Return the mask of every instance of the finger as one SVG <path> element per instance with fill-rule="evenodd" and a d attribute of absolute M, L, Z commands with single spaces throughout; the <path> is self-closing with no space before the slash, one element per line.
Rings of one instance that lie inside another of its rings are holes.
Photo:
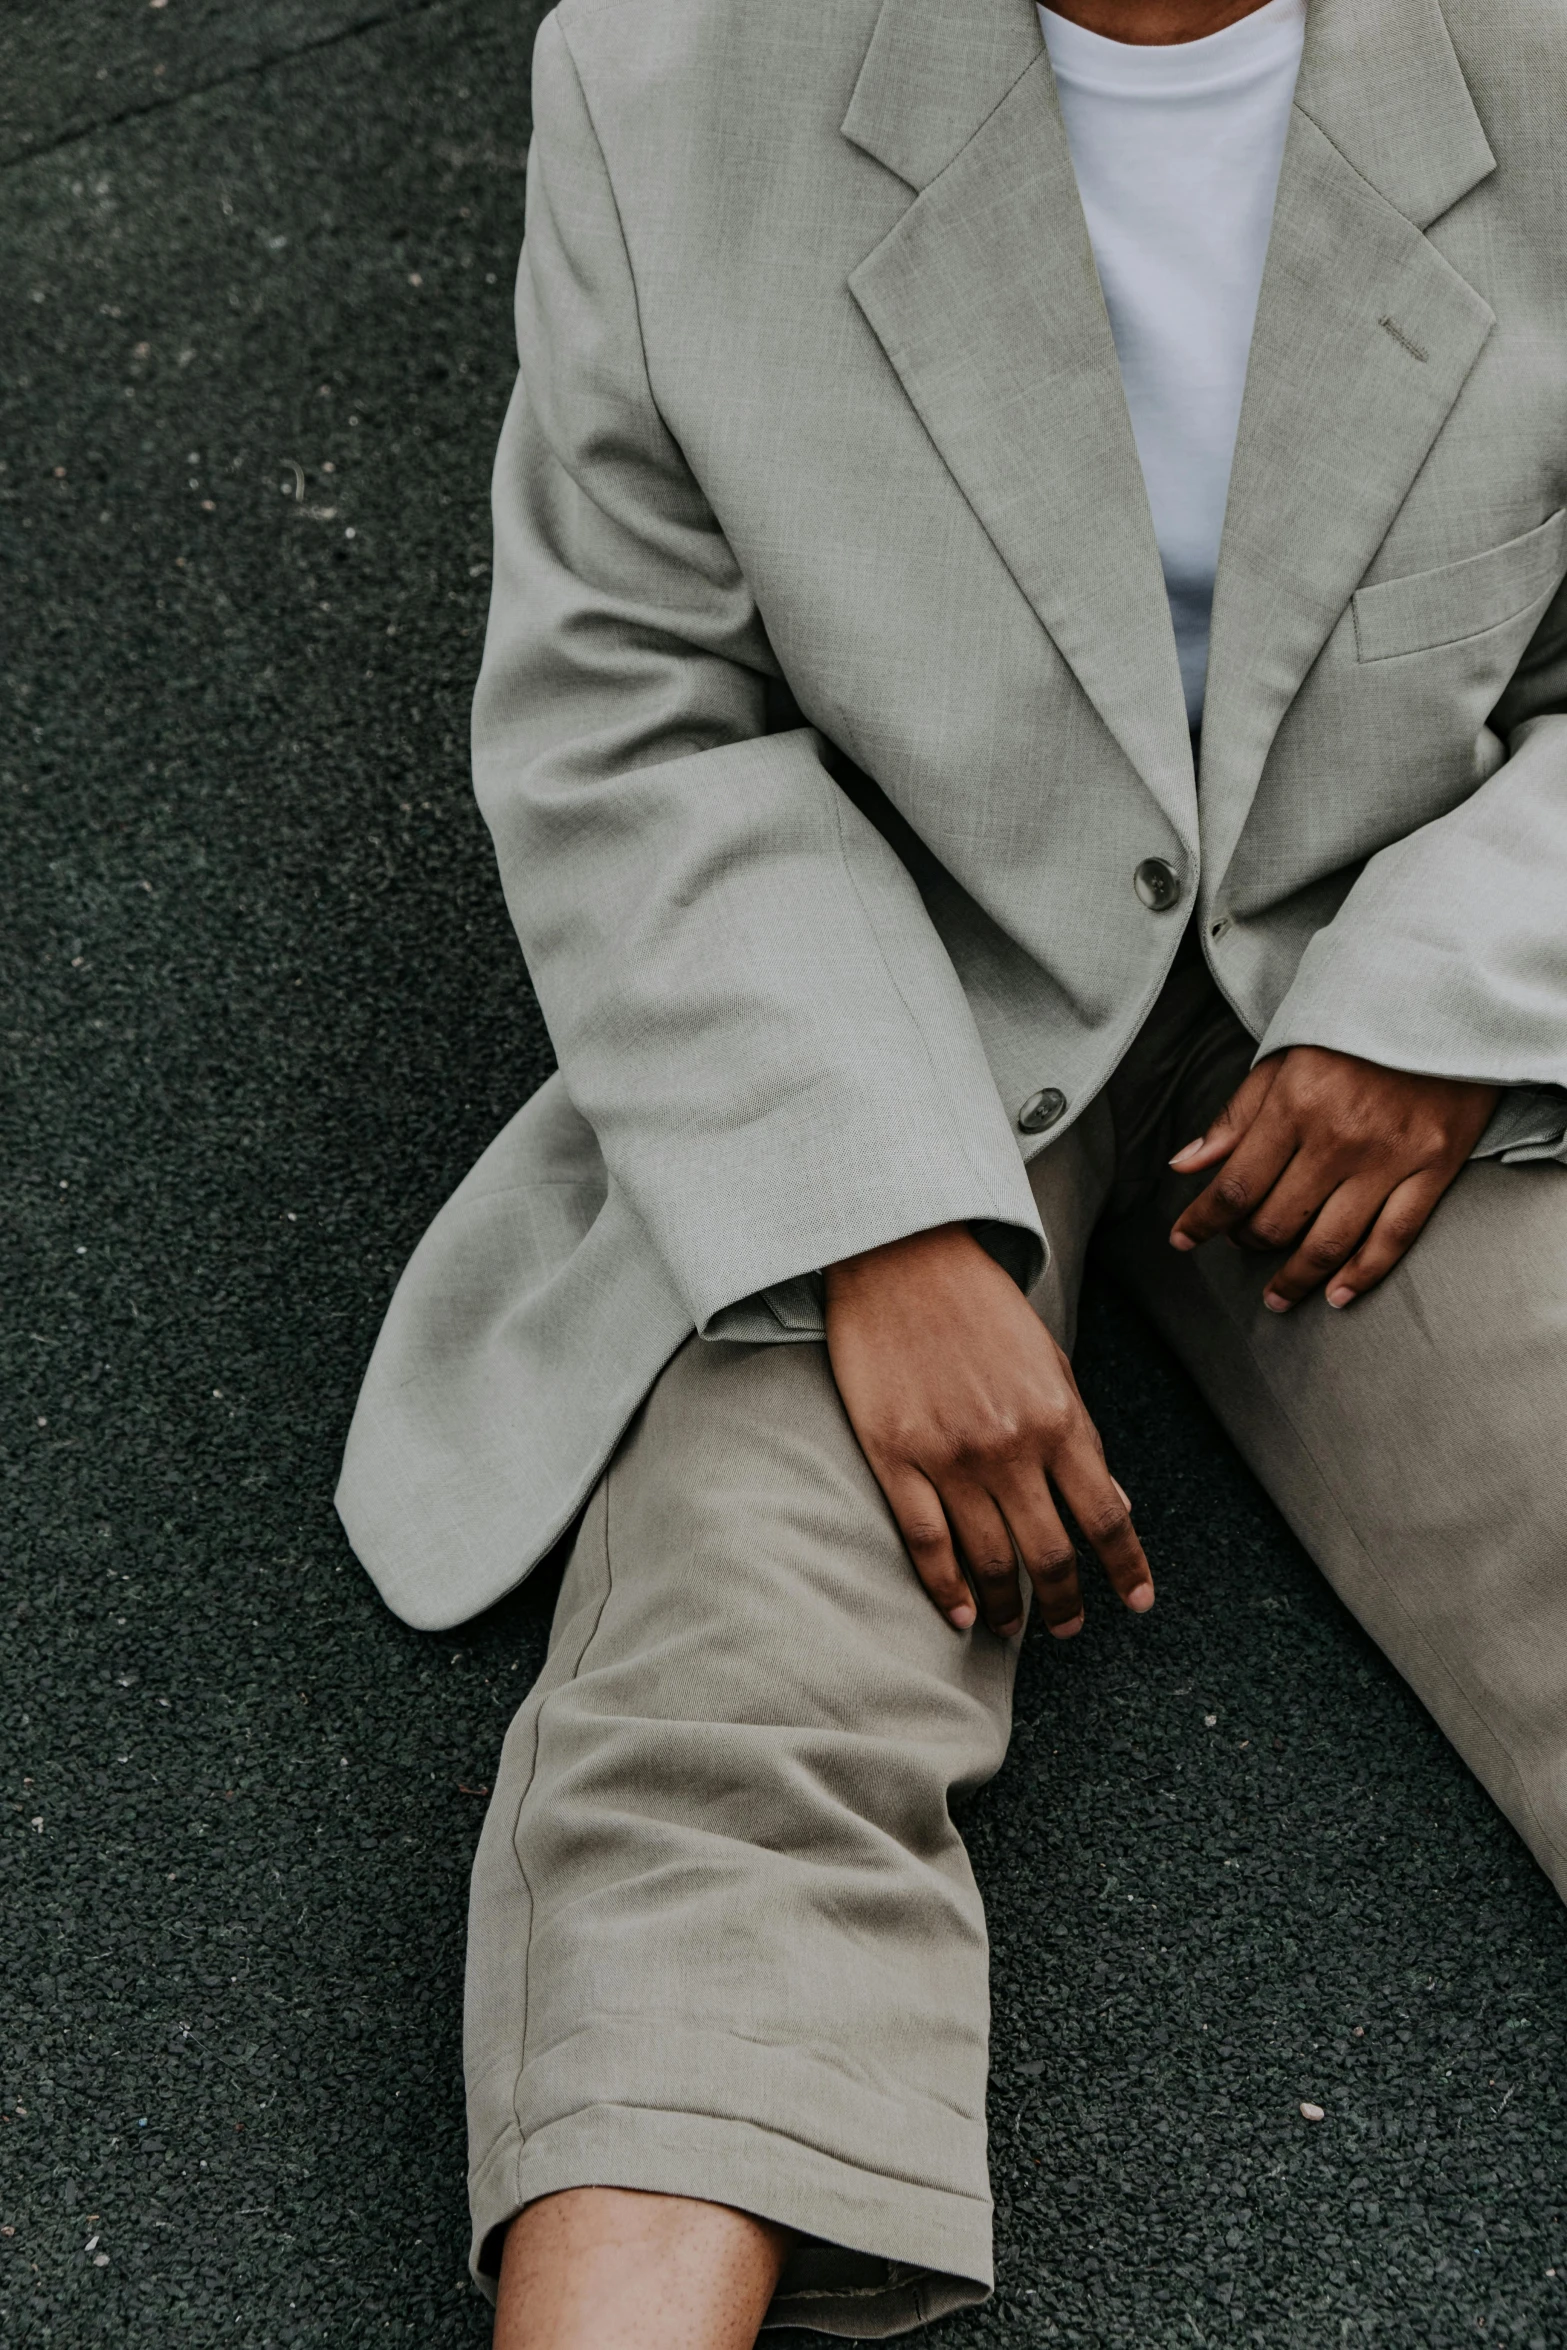
<path fill-rule="evenodd" d="M 1009 1638 L 1022 1629 L 1024 1612 L 1012 1534 L 994 1498 L 980 1486 L 962 1483 L 943 1490 L 941 1496 L 961 1560 L 966 1567 L 982 1619 L 993 1633 Z"/>
<path fill-rule="evenodd" d="M 1365 1238 L 1387 1197 L 1387 1180 L 1373 1175 L 1341 1184 L 1334 1189 L 1302 1235 L 1286 1263 L 1268 1281 L 1263 1294 L 1263 1303 L 1273 1312 L 1285 1312 L 1337 1273 Z"/>
<path fill-rule="evenodd" d="M 1347 1189 L 1339 1169 L 1325 1164 L 1320 1156 L 1298 1149 L 1273 1185 L 1230 1238 L 1257 1251 L 1280 1254 L 1305 1243 L 1307 1234 L 1314 1234 L 1328 1204 Z M 1348 1238 L 1343 1254 L 1348 1254 L 1374 1215 L 1388 1186 L 1373 1175 L 1357 1179 L 1368 1198 L 1364 1221 Z"/>
<path fill-rule="evenodd" d="M 1391 1193 L 1361 1247 L 1328 1286 L 1328 1304 L 1341 1308 L 1381 1282 L 1412 1246 L 1458 1171 L 1425 1170 L 1406 1179 Z"/>
<path fill-rule="evenodd" d="M 1098 1447 L 1078 1441 L 1051 1460 L 1050 1473 L 1058 1491 L 1124 1604 L 1138 1614 L 1154 1606 L 1154 1581 L 1125 1494 L 1110 1474 Z"/>
<path fill-rule="evenodd" d="M 896 1474 L 876 1472 L 917 1574 L 928 1595 L 957 1631 L 969 1631 L 978 1615 L 973 1596 L 957 1558 L 951 1532 L 939 1495 L 929 1481 L 916 1471 L 906 1469 Z"/>
<path fill-rule="evenodd" d="M 1233 1150 L 1253 1124 L 1271 1090 L 1281 1062 L 1281 1056 L 1272 1056 L 1252 1069 L 1226 1105 L 1201 1136 L 1183 1146 L 1168 1163 L 1180 1173 L 1196 1172 L 1218 1163 Z"/>
<path fill-rule="evenodd" d="M 1082 1628 L 1084 1616 L 1075 1546 L 1057 1511 L 1042 1469 L 1020 1469 L 997 1496 L 1047 1627 L 1055 1638 L 1070 1638 Z"/>
<path fill-rule="evenodd" d="M 1263 1112 L 1227 1161 L 1177 1220 L 1170 1234 L 1171 1244 L 1179 1250 L 1191 1250 L 1218 1234 L 1244 1224 L 1271 1190 L 1295 1154 L 1296 1138 L 1286 1119 Z"/>
<path fill-rule="evenodd" d="M 1123 1486 L 1109 1472 L 1100 1431 L 1084 1405 L 1069 1358 L 1057 1347 L 1061 1367 L 1076 1402 L 1079 1417 L 1046 1452 L 1051 1475 L 1055 1477 L 1057 1460 L 1066 1468 L 1075 1493 L 1086 1495 L 1085 1507 L 1091 1515 L 1102 1511 L 1107 1540 L 1119 1531 L 1104 1499 L 1103 1484 L 1107 1483 L 1130 1525 L 1134 1507 Z M 1117 1580 L 1117 1587 L 1137 1613 L 1153 1605 L 1154 1594 L 1150 1569 L 1134 1534 L 1133 1539 L 1141 1570 L 1128 1575 L 1125 1589 Z M 1144 1596 L 1127 1597 L 1132 1589 L 1140 1589 Z M 1073 1508 L 1080 1527 L 1086 1520 Z M 1019 1548 L 1026 1560 L 1028 1554 L 1020 1539 Z M 1079 1464 L 1076 1448 L 1085 1447 Z M 1019 1528 L 1013 1523 L 1015 1539 Z"/>

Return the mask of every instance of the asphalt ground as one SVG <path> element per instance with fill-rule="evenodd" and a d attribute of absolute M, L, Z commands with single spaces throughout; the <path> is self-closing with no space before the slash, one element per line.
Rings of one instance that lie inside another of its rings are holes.
<path fill-rule="evenodd" d="M 466 1874 L 501 1733 L 542 1657 L 549 1594 L 526 1593 L 451 1637 L 416 1636 L 386 1613 L 344 1546 L 329 1501 L 357 1381 L 395 1276 L 435 1208 L 549 1064 L 466 779 L 466 716 L 487 595 L 487 473 L 506 392 L 534 9 L 479 0 L 368 6 L 78 0 L 71 9 L 11 6 L 0 25 L 0 517 L 3 575 L 3 1526 L 4 1993 L 0 2093 L 0 2334 L 14 2344 L 483 2345 L 487 2316 L 466 2282 L 459 2009 Z M 993 2153 L 1001 2288 L 990 2306 L 937 2329 L 943 2344 L 1438 2350 L 1480 2341 L 1567 2346 L 1567 1936 L 1558 1904 L 1513 1835 L 1316 1576 L 1176 1371 L 1112 1296 L 1089 1296 L 1080 1371 L 1161 1573 L 1161 1607 L 1136 1625 L 1103 1607 L 1073 1649 L 1028 1643 L 1013 1757 L 966 1822 L 994 1933 Z"/>

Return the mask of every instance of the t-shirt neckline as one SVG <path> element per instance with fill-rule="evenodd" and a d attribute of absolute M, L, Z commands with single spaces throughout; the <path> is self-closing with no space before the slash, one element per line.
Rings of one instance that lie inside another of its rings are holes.
<path fill-rule="evenodd" d="M 1055 74 L 1079 87 L 1128 96 L 1215 91 L 1252 78 L 1299 54 L 1304 34 L 1306 0 L 1265 0 L 1265 5 L 1212 34 L 1190 42 L 1152 46 L 1117 42 L 1041 5 L 1038 10 Z"/>

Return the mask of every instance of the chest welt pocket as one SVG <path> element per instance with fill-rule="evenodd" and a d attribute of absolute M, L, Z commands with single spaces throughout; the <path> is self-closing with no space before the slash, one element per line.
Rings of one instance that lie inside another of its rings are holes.
<path fill-rule="evenodd" d="M 1358 660 L 1365 663 L 1438 648 L 1483 633 L 1519 617 L 1558 585 L 1567 559 L 1567 510 L 1563 510 L 1523 535 L 1497 548 L 1441 567 L 1363 587 L 1352 598 Z"/>

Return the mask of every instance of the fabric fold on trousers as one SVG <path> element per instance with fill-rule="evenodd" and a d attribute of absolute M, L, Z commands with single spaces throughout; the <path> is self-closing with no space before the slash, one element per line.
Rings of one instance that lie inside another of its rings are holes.
<path fill-rule="evenodd" d="M 476 2275 L 493 2270 L 496 2232 L 528 2201 L 573 2185 L 614 2184 L 725 2201 L 796 2229 L 808 2240 L 785 2277 L 772 2320 L 873 2340 L 985 2296 L 991 2280 L 991 2212 L 985 2148 L 989 1959 L 980 1900 L 949 1806 L 997 1769 L 1007 1746 L 1014 1647 L 986 1635 L 958 1638 L 925 1598 L 840 1405 L 822 1346 L 750 1347 L 692 1341 L 666 1373 L 590 1506 L 566 1573 L 547 1670 L 508 1736 L 474 1875 L 467 2037 Z"/>

